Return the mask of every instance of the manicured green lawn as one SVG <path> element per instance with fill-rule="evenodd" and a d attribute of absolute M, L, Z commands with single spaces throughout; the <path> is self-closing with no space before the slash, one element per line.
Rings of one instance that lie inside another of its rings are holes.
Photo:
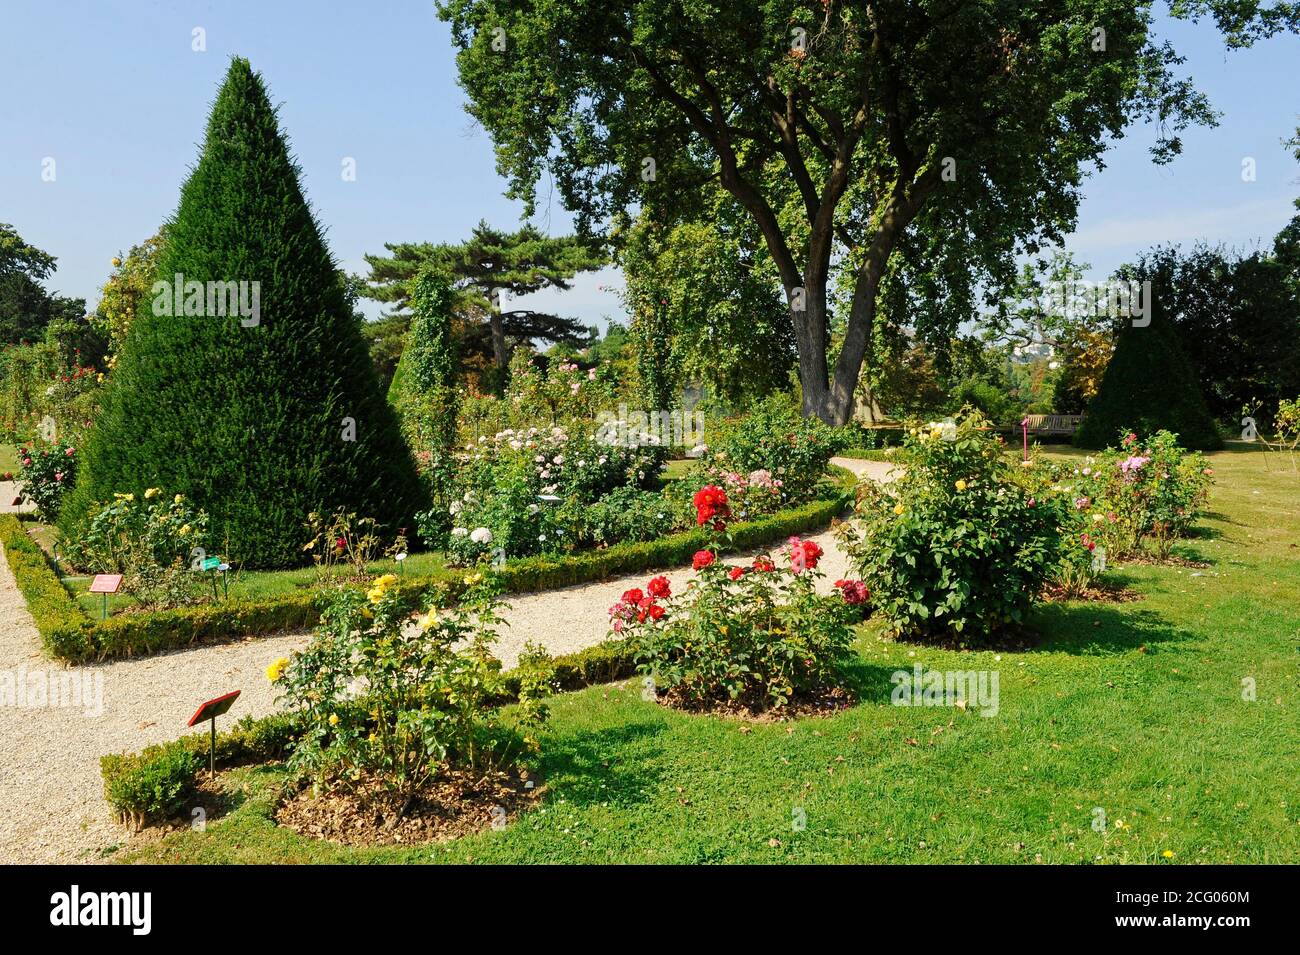
<path fill-rule="evenodd" d="M 143 862 L 816 862 L 1300 862 L 1300 477 L 1265 469 L 1254 451 L 1212 455 L 1218 482 L 1201 535 L 1178 548 L 1183 555 L 1211 562 L 1205 569 L 1127 565 L 1112 576 L 1146 595 L 1134 603 L 1048 605 L 1035 615 L 1045 642 L 1028 652 L 964 653 L 882 641 L 871 623 L 863 626 L 855 678 L 862 701 L 837 717 L 752 727 L 717 718 L 686 716 L 643 701 L 636 681 L 561 696 L 543 738 L 546 802 L 505 829 L 438 846 L 356 852 L 308 840 L 273 825 L 268 816 L 282 771 L 268 767 L 239 770 L 226 777 L 241 804 L 202 833 L 184 831 L 114 857 Z M 918 663 L 943 670 L 997 670 L 1001 682 L 998 714 L 890 705 L 890 674 Z M 1257 685 L 1257 701 L 1242 700 L 1246 677 Z M 1107 816 L 1105 833 L 1092 828 L 1097 807 Z"/>
<path fill-rule="evenodd" d="M 17 453 L 17 446 L 5 444 L 0 444 L 0 475 L 7 473 L 12 473 L 16 475 L 20 469 L 20 465 Z"/>

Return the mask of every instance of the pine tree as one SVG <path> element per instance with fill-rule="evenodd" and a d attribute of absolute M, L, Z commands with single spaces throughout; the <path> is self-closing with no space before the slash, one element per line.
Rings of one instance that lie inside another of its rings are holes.
<path fill-rule="evenodd" d="M 1122 330 L 1095 397 L 1090 403 L 1074 439 L 1075 446 L 1097 449 L 1116 444 L 1120 431 L 1131 430 L 1144 435 L 1163 429 L 1178 434 L 1181 446 L 1202 451 L 1222 448 L 1222 440 L 1209 413 L 1194 372 L 1178 340 L 1177 330 L 1164 312 L 1158 294 L 1152 302 L 1150 325 L 1139 327 L 1128 326 Z"/>
<path fill-rule="evenodd" d="M 501 310 L 501 292 L 519 296 L 549 288 L 566 291 L 577 273 L 598 269 L 607 264 L 605 255 L 577 236 L 550 238 L 528 224 L 511 234 L 480 222 L 466 242 L 453 244 L 411 243 L 385 244 L 390 256 L 365 255 L 371 270 L 366 295 L 373 299 L 405 305 L 409 303 L 408 284 L 422 266 L 432 266 L 447 276 L 455 295 L 454 309 L 467 316 L 486 316 L 493 362 L 500 371 L 508 366 L 512 342 L 542 341 L 584 346 L 588 341 L 588 328 L 574 318 L 526 309 Z"/>
<path fill-rule="evenodd" d="M 212 516 L 210 548 L 248 567 L 278 567 L 301 563 L 307 513 L 339 507 L 376 519 L 391 531 L 406 525 L 420 503 L 420 482 L 392 411 L 381 393 L 342 274 L 333 260 L 301 190 L 298 169 L 290 155 L 261 78 L 244 59 L 234 59 L 211 111 L 204 148 L 179 200 L 151 294 L 130 329 L 109 381 L 101 414 L 83 451 L 81 476 L 59 522 L 67 534 L 76 535 L 99 500 L 153 486 L 184 495 Z"/>

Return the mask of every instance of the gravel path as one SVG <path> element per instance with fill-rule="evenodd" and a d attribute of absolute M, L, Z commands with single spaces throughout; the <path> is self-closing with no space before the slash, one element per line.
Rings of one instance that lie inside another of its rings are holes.
<path fill-rule="evenodd" d="M 134 751 L 190 732 L 185 724 L 200 702 L 237 688 L 243 692 L 224 724 L 246 715 L 261 716 L 275 709 L 274 692 L 262 673 L 269 662 L 305 644 L 307 636 L 301 633 L 262 638 L 92 666 L 68 668 L 43 658 L 37 633 L 5 560 L 0 559 L 0 863 L 88 862 L 97 860 L 101 849 L 123 841 L 126 832 L 109 818 L 99 773 L 99 756 L 115 751 Z M 514 597 L 504 614 L 510 625 L 497 649 L 506 667 L 513 665 L 526 639 L 540 642 L 553 654 L 568 653 L 601 642 L 607 634 L 607 609 L 629 587 L 642 585 L 649 574 Z M 847 572 L 847 561 L 827 532 L 812 537 L 827 551 L 819 567 L 826 571 L 825 586 Z M 889 480 L 887 464 L 835 458 L 837 464 L 876 480 Z M 63 695 L 74 681 L 81 693 L 76 705 L 51 705 L 51 686 L 62 683 Z M 684 585 L 690 570 L 668 574 L 675 585 Z"/>

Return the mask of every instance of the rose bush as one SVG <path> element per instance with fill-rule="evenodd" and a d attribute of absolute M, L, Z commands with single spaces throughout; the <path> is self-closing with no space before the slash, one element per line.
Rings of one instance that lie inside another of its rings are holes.
<path fill-rule="evenodd" d="M 791 701 L 842 686 L 845 667 L 852 654 L 852 622 L 860 617 L 859 607 L 867 598 L 862 582 L 839 582 L 840 595 L 824 597 L 815 591 L 821 550 L 814 542 L 790 538 L 788 567 L 761 556 L 746 564 L 726 565 L 713 550 L 700 550 L 692 560 L 697 575 L 681 594 L 674 595 L 666 577 L 652 578 L 644 588 L 629 589 L 609 611 L 613 635 L 629 640 L 640 668 L 670 700 L 688 708 L 708 708 L 731 702 L 755 712 L 782 708 Z"/>
<path fill-rule="evenodd" d="M 65 553 L 74 566 L 95 573 L 119 573 L 123 575 L 123 589 L 146 607 L 155 608 L 178 606 L 198 602 L 208 581 L 190 566 L 196 548 L 207 552 L 208 515 L 205 511 L 193 508 L 181 494 L 168 495 L 158 488 L 149 488 L 141 495 L 119 493 L 95 512 L 80 539 L 65 542 Z"/>
<path fill-rule="evenodd" d="M 706 452 L 705 467 L 719 474 L 745 475 L 747 481 L 769 492 L 775 487 L 780 502 L 801 502 L 810 497 L 840 439 L 836 432 L 816 418 L 804 417 L 785 396 L 776 395 L 757 403 L 744 417 L 724 423 Z"/>
<path fill-rule="evenodd" d="M 18 479 L 23 482 L 22 497 L 35 505 L 43 520 L 52 521 L 56 520 L 63 495 L 75 482 L 77 470 L 76 448 L 69 444 L 55 442 L 48 444 L 42 443 L 18 448 L 18 455 L 21 466 Z"/>
<path fill-rule="evenodd" d="M 976 412 L 949 423 L 910 426 L 898 455 L 902 471 L 888 486 L 869 482 L 861 485 L 854 520 L 840 525 L 839 534 L 870 592 L 873 612 L 883 617 L 893 631 L 904 638 L 982 643 L 1024 623 L 1027 613 L 1059 562 L 1061 541 L 1060 510 L 1037 499 L 1019 483 L 1001 442 L 981 430 L 987 422 Z"/>
<path fill-rule="evenodd" d="M 540 749 L 535 732 L 548 716 L 546 698 L 553 688 L 549 656 L 530 644 L 519 660 L 520 687 L 517 705 L 504 712 L 499 663 L 491 653 L 500 621 L 497 583 L 481 574 L 466 579 L 466 591 L 454 609 L 433 607 L 429 594 L 420 600 L 401 596 L 392 574 L 374 580 L 368 591 L 348 587 L 331 591 L 309 646 L 268 668 L 267 678 L 282 687 L 284 703 L 300 718 L 303 733 L 292 749 L 289 769 L 323 789 L 356 789 L 376 781 L 392 799 L 378 809 L 393 817 L 402 816 L 414 798 L 448 767 L 500 772 Z"/>
<path fill-rule="evenodd" d="M 584 510 L 617 488 L 639 488 L 656 478 L 664 459 L 664 449 L 648 438 L 644 446 L 607 445 L 597 441 L 594 432 L 576 432 L 556 425 L 550 428 L 507 429 L 490 436 L 483 436 L 460 453 L 456 486 L 460 495 L 450 503 L 448 516 L 427 512 L 417 517 L 421 536 L 438 541 L 441 526 L 452 524 L 445 546 L 452 559 L 467 564 L 490 557 L 496 548 L 510 556 L 571 551 L 579 545 L 584 525 Z M 473 533 L 484 527 L 490 539 L 473 540 Z"/>
<path fill-rule="evenodd" d="M 1091 542 L 1093 555 L 1100 555 L 1100 562 L 1129 559 L 1146 551 L 1161 559 L 1167 558 L 1174 541 L 1186 535 L 1202 511 L 1212 483 L 1213 470 L 1199 452 L 1189 452 L 1178 446 L 1176 436 L 1164 430 L 1143 439 L 1133 432 L 1121 431 L 1117 445 L 1087 457 L 1080 463 L 1061 464 L 1035 458 L 1027 469 L 1027 486 L 1035 487 L 1040 497 L 1059 499 L 1061 510 L 1066 517 L 1066 534 L 1075 541 Z"/>

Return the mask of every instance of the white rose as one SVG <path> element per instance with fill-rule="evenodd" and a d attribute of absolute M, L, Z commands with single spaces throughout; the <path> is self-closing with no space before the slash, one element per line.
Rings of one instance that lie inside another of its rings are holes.
<path fill-rule="evenodd" d="M 485 527 L 478 527 L 470 535 L 470 539 L 474 542 L 480 544 L 489 544 L 492 540 L 492 535 L 489 529 Z"/>
<path fill-rule="evenodd" d="M 454 537 L 463 537 L 469 534 L 468 529 L 461 527 L 454 527 L 451 531 L 451 535 Z"/>

